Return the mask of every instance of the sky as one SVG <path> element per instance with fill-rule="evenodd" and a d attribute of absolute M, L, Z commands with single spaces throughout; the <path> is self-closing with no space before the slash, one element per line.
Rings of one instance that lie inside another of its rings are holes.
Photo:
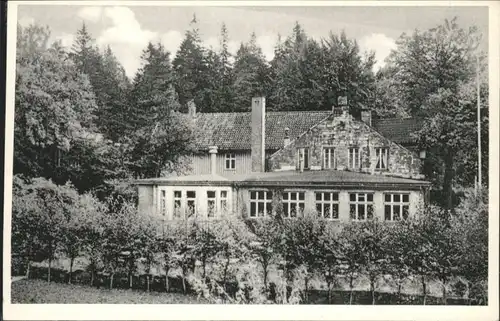
<path fill-rule="evenodd" d="M 460 25 L 467 28 L 475 24 L 483 34 L 482 47 L 487 51 L 488 27 L 488 7 L 412 7 L 336 6 L 308 7 L 262 6 L 258 7 L 236 6 L 231 7 L 189 6 L 180 7 L 164 6 L 99 6 L 97 1 L 95 6 L 67 5 L 18 5 L 18 23 L 23 26 L 35 23 L 50 26 L 53 40 L 60 40 L 64 46 L 72 46 L 75 32 L 85 23 L 101 49 L 109 45 L 125 69 L 128 76 L 132 77 L 140 66 L 140 54 L 149 41 L 159 41 L 174 55 L 178 48 L 193 16 L 196 15 L 201 36 L 206 46 L 217 50 L 219 46 L 219 36 L 222 23 L 226 24 L 230 38 L 229 49 L 234 55 L 241 42 L 247 42 L 252 32 L 256 34 L 258 43 L 269 61 L 273 58 L 275 45 L 280 34 L 283 38 L 290 35 L 296 20 L 302 25 L 308 35 L 319 40 L 327 37 L 331 31 L 336 34 L 344 30 L 349 38 L 356 39 L 362 51 L 374 51 L 377 59 L 375 70 L 384 65 L 384 60 L 396 46 L 396 40 L 404 33 L 411 33 L 415 29 L 426 30 L 456 16 Z"/>

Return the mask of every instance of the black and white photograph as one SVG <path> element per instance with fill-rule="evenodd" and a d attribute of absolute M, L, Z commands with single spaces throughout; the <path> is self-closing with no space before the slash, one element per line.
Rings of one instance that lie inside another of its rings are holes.
<path fill-rule="evenodd" d="M 498 254 L 498 224 L 490 216 L 498 213 L 498 153 L 498 86 L 491 87 L 493 59 L 498 67 L 497 35 L 492 37 L 491 18 L 498 9 L 494 2 L 461 3 L 390 4 L 326 2 L 226 4 L 133 1 L 45 3 L 9 1 L 8 50 L 6 140 L 6 196 L 4 272 L 4 304 L 114 304 L 127 304 L 186 305 L 295 305 L 320 307 L 325 315 L 336 319 L 335 308 L 377 306 L 437 307 L 453 311 L 454 306 L 468 307 L 493 319 L 492 308 L 498 304 Z"/>

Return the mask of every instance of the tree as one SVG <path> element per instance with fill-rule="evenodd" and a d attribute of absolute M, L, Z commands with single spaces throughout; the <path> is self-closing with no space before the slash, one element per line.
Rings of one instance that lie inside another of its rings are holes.
<path fill-rule="evenodd" d="M 472 27 L 467 30 L 461 29 L 455 18 L 450 21 L 446 19 L 443 24 L 423 32 L 416 31 L 411 35 L 403 34 L 397 42 L 398 48 L 391 55 L 388 60 L 388 65 L 397 70 L 394 76 L 394 84 L 404 106 L 410 115 L 423 118 L 423 127 L 417 134 L 421 148 L 426 148 L 439 159 L 441 164 L 442 180 L 435 180 L 435 185 L 441 186 L 445 206 L 449 209 L 453 208 L 453 187 L 458 151 L 464 150 L 473 145 L 473 136 L 469 134 L 475 130 L 475 110 L 473 104 L 463 102 L 463 89 L 465 84 L 474 82 L 476 70 L 476 57 L 479 57 L 481 71 L 485 68 L 485 55 L 477 51 L 480 38 L 476 27 Z M 482 113 L 483 122 L 487 122 L 485 113 Z"/>
<path fill-rule="evenodd" d="M 235 58 L 234 69 L 234 83 L 233 83 L 235 94 L 235 111 L 249 111 L 251 99 L 256 96 L 264 96 L 269 97 L 270 80 L 269 75 L 269 67 L 260 47 L 258 46 L 255 33 L 252 33 L 249 43 L 241 44 Z"/>
<path fill-rule="evenodd" d="M 154 45 L 150 43 L 142 55 L 143 65 L 136 74 L 131 100 L 135 103 L 130 116 L 130 121 L 133 126 L 131 148 L 131 171 L 137 177 L 159 177 L 164 170 L 171 172 L 177 169 L 183 155 L 191 153 L 191 144 L 193 140 L 193 124 L 178 113 L 179 105 L 173 85 L 173 76 L 168 53 L 161 44 Z"/>
<path fill-rule="evenodd" d="M 207 66 L 205 49 L 203 48 L 197 24 L 197 20 L 194 14 L 190 25 L 190 29 L 185 32 L 185 36 L 173 61 L 173 68 L 175 72 L 175 89 L 179 96 L 179 102 L 184 109 L 188 101 L 193 100 L 202 112 L 204 107 L 201 102 L 201 97 L 203 89 L 210 86 L 206 78 L 207 74 Z"/>
<path fill-rule="evenodd" d="M 16 76 L 16 107 L 14 136 L 15 140 L 14 157 L 14 172 L 23 174 L 29 177 L 37 177 L 41 176 L 52 179 L 57 183 L 65 183 L 64 173 L 65 169 L 61 164 L 61 160 L 74 144 L 75 138 L 92 131 L 93 115 L 96 105 L 92 89 L 86 77 L 79 73 L 62 48 L 56 43 L 49 47 L 47 38 L 50 33 L 47 29 L 36 26 L 32 26 L 25 29 L 20 28 L 18 46 Z"/>
<path fill-rule="evenodd" d="M 323 275 L 327 284 L 328 294 L 328 302 L 331 303 L 332 295 L 332 287 L 336 281 L 337 275 L 341 273 L 341 258 L 342 256 L 339 238 L 340 229 L 338 225 L 326 223 L 324 234 L 320 235 L 319 254 L 319 261 L 320 259 L 319 269 Z"/>

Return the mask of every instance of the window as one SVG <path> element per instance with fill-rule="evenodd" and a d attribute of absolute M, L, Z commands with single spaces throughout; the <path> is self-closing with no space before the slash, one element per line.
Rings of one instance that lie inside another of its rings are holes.
<path fill-rule="evenodd" d="M 323 168 L 326 169 L 331 169 L 336 167 L 335 161 L 335 157 L 334 148 L 329 147 L 325 147 L 323 150 Z"/>
<path fill-rule="evenodd" d="M 360 168 L 360 155 L 359 148 L 355 147 L 353 148 L 349 148 L 348 155 L 348 164 L 349 168 L 353 169 Z"/>
<path fill-rule="evenodd" d="M 181 206 L 182 192 L 180 191 L 174 191 L 174 218 L 181 218 Z"/>
<path fill-rule="evenodd" d="M 272 208 L 272 192 L 266 191 L 250 191 L 250 217 L 262 217 L 271 214 Z"/>
<path fill-rule="evenodd" d="M 376 165 L 376 169 L 387 169 L 388 164 L 388 148 L 377 148 L 375 149 L 376 153 L 376 157 L 377 161 Z"/>
<path fill-rule="evenodd" d="M 305 204 L 305 192 L 283 192 L 283 211 L 284 217 L 292 218 L 300 215 L 304 212 Z"/>
<path fill-rule="evenodd" d="M 373 218 L 373 193 L 349 193 L 350 201 L 350 218 L 353 220 L 364 220 Z"/>
<path fill-rule="evenodd" d="M 186 192 L 187 200 L 187 217 L 195 216 L 196 214 L 196 192 L 194 191 L 188 191 Z"/>
<path fill-rule="evenodd" d="M 162 216 L 165 216 L 167 211 L 166 204 L 166 192 L 165 190 L 161 190 L 160 205 L 160 212 Z"/>
<path fill-rule="evenodd" d="M 386 221 L 394 221 L 403 219 L 407 219 L 409 214 L 409 194 L 389 193 L 385 194 L 384 211 L 384 216 Z"/>
<path fill-rule="evenodd" d="M 220 208 L 223 212 L 227 211 L 228 207 L 227 208 L 228 203 L 228 199 L 227 191 L 220 191 Z"/>
<path fill-rule="evenodd" d="M 339 219 L 339 196 L 337 192 L 316 192 L 316 209 L 318 216 L 327 219 Z"/>
<path fill-rule="evenodd" d="M 217 209 L 216 208 L 216 192 L 214 191 L 207 191 L 207 217 L 211 218 L 214 217 Z"/>
<path fill-rule="evenodd" d="M 234 170 L 235 168 L 236 157 L 234 153 L 226 153 L 225 156 L 225 169 L 228 170 Z"/>
<path fill-rule="evenodd" d="M 301 148 L 297 150 L 297 161 L 298 167 L 300 170 L 302 163 L 304 169 L 308 169 L 309 167 L 309 149 L 307 148 Z"/>

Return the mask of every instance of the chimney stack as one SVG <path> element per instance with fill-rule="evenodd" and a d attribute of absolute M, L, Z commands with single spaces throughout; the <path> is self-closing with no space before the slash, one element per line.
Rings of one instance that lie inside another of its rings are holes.
<path fill-rule="evenodd" d="M 372 126 L 372 115 L 371 110 L 367 109 L 363 109 L 362 111 L 361 109 L 361 120 L 365 123 L 370 126 Z"/>
<path fill-rule="evenodd" d="M 252 97 L 251 120 L 251 152 L 252 172 L 265 172 L 265 97 Z"/>
<path fill-rule="evenodd" d="M 211 146 L 209 147 L 210 159 L 210 173 L 213 175 L 217 174 L 216 173 L 216 159 L 218 147 L 216 146 Z"/>
<path fill-rule="evenodd" d="M 188 116 L 189 114 L 190 118 L 195 118 L 196 116 L 196 107 L 195 103 L 193 99 L 191 99 L 191 100 L 187 102 L 188 112 Z"/>

